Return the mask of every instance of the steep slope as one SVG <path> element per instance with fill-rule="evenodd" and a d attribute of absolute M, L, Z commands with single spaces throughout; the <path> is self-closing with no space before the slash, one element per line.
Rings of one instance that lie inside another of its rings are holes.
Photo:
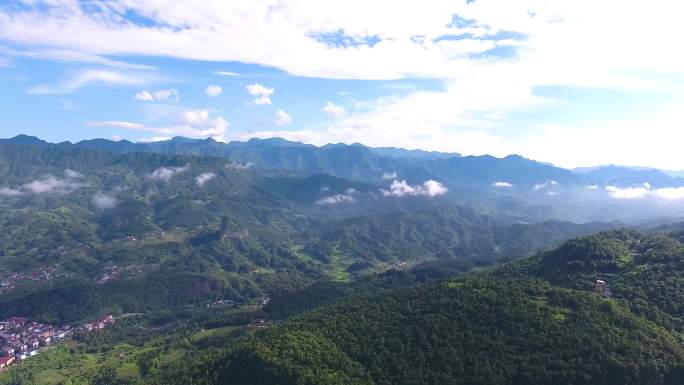
<path fill-rule="evenodd" d="M 442 283 L 349 298 L 333 305 L 328 305 L 289 320 L 283 325 L 257 335 L 216 362 L 217 378 L 227 383 L 257 384 L 268 383 L 265 372 L 274 384 L 327 384 L 330 378 L 343 378 L 348 382 L 383 384 L 668 384 L 680 384 L 684 374 L 682 290 L 684 247 L 679 241 L 663 235 L 648 236 L 631 231 L 614 231 L 568 241 L 558 248 L 491 271 Z M 338 357 L 333 365 L 324 357 Z M 315 345 L 325 346 L 317 351 Z"/>

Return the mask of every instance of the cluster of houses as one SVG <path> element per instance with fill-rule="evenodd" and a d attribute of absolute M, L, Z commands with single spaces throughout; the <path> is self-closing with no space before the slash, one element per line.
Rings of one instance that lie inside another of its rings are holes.
<path fill-rule="evenodd" d="M 39 353 L 42 349 L 71 336 L 72 331 L 70 326 L 66 326 L 59 328 L 52 325 L 43 324 L 20 317 L 12 317 L 0 322 L 0 371 L 4 370 L 14 363 L 24 360 Z"/>
<path fill-rule="evenodd" d="M 230 299 L 220 299 L 215 301 L 207 303 L 206 307 L 222 307 L 220 306 L 229 307 L 237 307 L 241 306 L 246 303 L 237 301 Z M 268 294 L 264 294 L 262 297 L 254 298 L 246 304 L 251 304 L 256 306 L 258 308 L 262 307 L 266 305 L 270 302 L 270 297 Z"/>
<path fill-rule="evenodd" d="M 12 272 L 4 270 L 0 270 L 0 294 L 10 292 L 16 289 L 16 285 L 19 281 L 26 280 L 41 282 L 43 281 L 47 281 L 55 277 L 55 272 L 60 265 L 54 265 L 41 268 L 28 274 L 21 272 Z"/>
<path fill-rule="evenodd" d="M 115 323 L 115 321 L 112 315 L 108 315 L 103 318 L 88 322 L 79 327 L 78 330 L 87 332 L 91 332 L 101 330 Z"/>
<path fill-rule="evenodd" d="M 108 265 L 103 268 L 103 275 L 96 279 L 96 283 L 101 285 L 117 277 L 122 273 L 127 273 L 130 277 L 142 273 L 144 270 L 143 265 L 133 264 L 126 267 L 121 267 L 117 265 Z"/>
<path fill-rule="evenodd" d="M 0 372 L 4 371 L 12 365 L 38 354 L 44 349 L 56 343 L 69 338 L 76 332 L 92 332 L 104 329 L 108 326 L 112 325 L 115 321 L 112 315 L 108 315 L 103 318 L 87 322 L 81 326 L 73 327 L 69 325 L 59 327 L 28 320 L 22 317 L 12 317 L 0 322 Z"/>

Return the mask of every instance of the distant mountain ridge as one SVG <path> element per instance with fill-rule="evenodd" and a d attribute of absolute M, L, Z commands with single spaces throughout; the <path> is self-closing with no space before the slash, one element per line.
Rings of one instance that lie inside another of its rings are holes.
<path fill-rule="evenodd" d="M 485 189 L 494 194 L 529 195 L 540 189 L 544 194 L 536 194 L 535 200 L 544 199 L 542 195 L 556 195 L 561 191 L 572 189 L 584 190 L 588 185 L 602 189 L 606 186 L 631 187 L 641 187 L 647 185 L 654 188 L 684 186 L 684 179 L 655 169 L 614 166 L 604 166 L 571 170 L 515 155 L 498 158 L 490 155 L 464 156 L 460 154 L 386 147 L 375 148 L 356 143 L 350 145 L 341 143 L 318 146 L 285 140 L 281 138 L 253 139 L 242 142 L 221 143 L 211 139 L 195 139 L 176 137 L 166 141 L 138 143 L 125 140 L 115 141 L 104 139 L 84 140 L 76 143 L 66 142 L 52 144 L 38 138 L 25 135 L 19 135 L 13 138 L 0 139 L 0 144 L 81 148 L 119 153 L 129 153 L 133 152 L 199 156 L 210 156 L 224 158 L 235 167 L 242 168 L 254 167 L 264 170 L 284 170 L 310 174 L 325 174 L 362 183 L 384 184 L 393 180 L 406 181 L 410 184 L 419 184 L 431 179 L 438 181 L 451 189 L 468 188 Z"/>

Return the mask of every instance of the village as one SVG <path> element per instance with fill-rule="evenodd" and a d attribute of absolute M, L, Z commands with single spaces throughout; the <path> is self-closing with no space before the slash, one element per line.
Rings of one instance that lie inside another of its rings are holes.
<path fill-rule="evenodd" d="M 79 332 L 88 333 L 104 329 L 116 322 L 111 314 L 102 318 L 87 322 L 78 326 L 65 325 L 60 327 L 29 320 L 22 317 L 13 317 L 0 321 L 0 373 L 20 363 L 29 358 L 34 356 L 56 344 L 72 337 L 74 333 Z"/>
<path fill-rule="evenodd" d="M 9 271 L 4 269 L 0 269 L 0 295 L 14 291 L 18 282 L 24 281 L 47 282 L 56 277 L 56 271 L 59 265 L 43 267 L 30 273 L 16 272 Z"/>

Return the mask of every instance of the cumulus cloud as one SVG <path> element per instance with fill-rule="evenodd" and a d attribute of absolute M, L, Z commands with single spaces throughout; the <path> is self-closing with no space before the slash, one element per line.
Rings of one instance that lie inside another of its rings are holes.
<path fill-rule="evenodd" d="M 397 172 L 394 171 L 390 173 L 386 172 L 384 174 L 383 172 L 382 179 L 390 180 L 388 179 L 396 179 L 398 176 Z"/>
<path fill-rule="evenodd" d="M 255 164 L 252 162 L 243 163 L 235 162 L 231 162 L 227 164 L 226 163 L 225 168 L 233 170 L 245 170 L 250 168 Z"/>
<path fill-rule="evenodd" d="M 320 205 L 330 205 L 344 203 L 352 203 L 356 200 L 353 195 L 356 194 L 356 189 L 350 188 L 346 190 L 345 194 L 337 194 L 319 199 L 316 203 Z M 321 189 L 323 191 L 329 191 L 327 190 L 323 190 L 323 186 Z"/>
<path fill-rule="evenodd" d="M 111 127 L 150 132 L 161 134 L 152 138 L 165 138 L 159 140 L 165 140 L 173 136 L 184 136 L 194 138 L 205 138 L 210 137 L 218 141 L 225 141 L 229 122 L 220 116 L 214 117 L 206 110 L 185 110 L 176 116 L 176 124 L 167 126 L 150 126 L 143 124 L 133 122 L 112 120 L 100 121 L 87 121 L 85 124 L 92 127 Z"/>
<path fill-rule="evenodd" d="M 327 101 L 326 105 L 323 107 L 322 111 L 327 114 L 330 118 L 340 119 L 346 116 L 346 111 L 344 107 L 339 105 L 336 105 L 330 101 Z"/>
<path fill-rule="evenodd" d="M 195 179 L 197 186 L 202 187 L 207 182 L 215 177 L 216 175 L 215 173 L 207 172 L 208 173 L 203 173 L 197 176 Z"/>
<path fill-rule="evenodd" d="M 93 205 L 100 210 L 105 210 L 113 208 L 118 204 L 116 197 L 103 192 L 98 192 L 93 196 L 92 201 Z"/>
<path fill-rule="evenodd" d="M 326 205 L 344 203 L 352 203 L 354 202 L 354 198 L 352 196 L 344 194 L 337 194 L 332 196 L 331 196 L 320 199 L 317 202 L 317 204 L 322 205 Z"/>
<path fill-rule="evenodd" d="M 610 197 L 617 199 L 631 200 L 636 199 L 641 199 L 649 197 L 654 197 L 666 200 L 677 200 L 684 199 L 684 187 L 671 187 L 652 189 L 649 183 L 645 183 L 641 186 L 621 188 L 616 186 L 610 185 L 605 187 L 605 191 L 609 194 Z"/>
<path fill-rule="evenodd" d="M 163 89 L 151 92 L 146 90 L 141 91 L 135 94 L 134 97 L 136 100 L 143 101 L 155 101 L 176 100 L 176 101 L 180 99 L 179 92 L 175 89 Z"/>
<path fill-rule="evenodd" d="M 276 112 L 275 119 L 275 125 L 280 127 L 282 126 L 286 126 L 292 124 L 293 120 L 290 114 L 283 110 L 279 110 Z"/>
<path fill-rule="evenodd" d="M 218 96 L 219 95 L 223 92 L 223 88 L 221 86 L 215 85 L 211 85 L 207 87 L 205 91 L 207 95 L 213 98 Z"/>
<path fill-rule="evenodd" d="M 83 2 L 71 1 L 23 1 L 22 6 L 0 8 L 0 32 L 3 42 L 23 48 L 42 47 L 101 58 L 148 56 L 224 62 L 242 62 L 277 68 L 291 75 L 339 79 L 395 80 L 405 78 L 441 79 L 437 87 L 401 95 L 380 97 L 364 113 L 352 116 L 321 133 L 317 128 L 290 134 L 311 143 L 367 140 L 365 144 L 404 147 L 411 145 L 427 149 L 503 155 L 523 149 L 536 159 L 543 159 L 570 166 L 578 164 L 577 148 L 585 148 L 580 161 L 599 164 L 606 161 L 680 167 L 675 162 L 681 140 L 661 141 L 678 133 L 684 119 L 680 114 L 667 119 L 659 112 L 636 123 L 631 115 L 619 110 L 625 121 L 604 119 L 593 127 L 582 122 L 564 127 L 546 127 L 534 140 L 501 127 L 516 128 L 504 119 L 508 113 L 530 110 L 550 101 L 533 91 L 545 87 L 590 87 L 603 90 L 653 90 L 667 96 L 680 94 L 684 65 L 684 55 L 672 48 L 677 36 L 684 35 L 684 23 L 680 23 L 681 3 L 674 1 L 659 1 L 652 4 L 615 0 L 597 1 L 435 1 L 431 2 L 361 1 L 330 2 L 300 1 L 277 3 L 259 2 L 245 8 L 243 2 L 218 2 L 189 0 L 180 2 L 158 1 Z M 606 148 L 600 144 L 621 136 L 621 146 Z M 576 131 L 600 132 L 590 143 Z M 653 127 L 659 134 L 643 135 L 643 127 Z M 497 132 L 480 128 L 501 122 Z M 270 104 L 270 97 L 256 97 L 260 104 Z M 681 103 L 675 98 L 673 110 L 681 110 Z"/>
<path fill-rule="evenodd" d="M 492 186 L 496 187 L 507 188 L 514 187 L 512 186 L 514 185 L 509 182 L 503 181 L 499 181 L 492 184 Z"/>
<path fill-rule="evenodd" d="M 449 191 L 442 183 L 432 180 L 425 181 L 422 185 L 410 185 L 405 181 L 394 180 L 390 186 L 389 190 L 381 189 L 382 195 L 387 196 L 401 197 L 408 196 L 425 196 L 432 197 L 445 194 Z"/>
<path fill-rule="evenodd" d="M 181 167 L 160 167 L 154 170 L 148 177 L 149 179 L 156 180 L 164 182 L 167 182 L 175 175 L 189 170 L 190 166 L 186 165 Z"/>
<path fill-rule="evenodd" d="M 271 105 L 272 103 L 270 97 L 275 91 L 273 88 L 269 88 L 262 85 L 263 84 L 255 83 L 246 86 L 246 89 L 249 94 L 256 97 L 252 102 L 256 105 Z"/>

